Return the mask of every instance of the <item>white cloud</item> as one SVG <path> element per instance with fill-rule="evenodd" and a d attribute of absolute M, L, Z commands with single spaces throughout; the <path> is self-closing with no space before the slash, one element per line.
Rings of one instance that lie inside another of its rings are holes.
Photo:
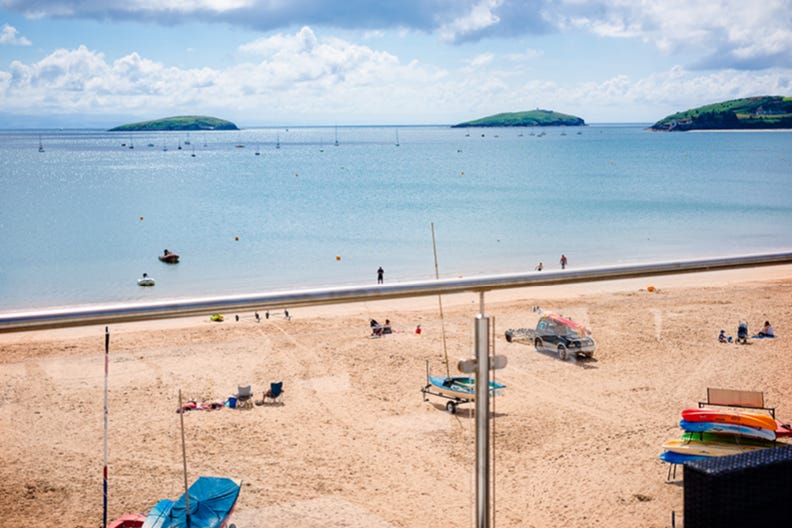
<path fill-rule="evenodd" d="M 0 30 L 0 45 L 4 44 L 11 45 L 30 46 L 32 42 L 28 39 L 18 35 L 17 29 L 5 23 Z"/>
<path fill-rule="evenodd" d="M 439 34 L 442 40 L 449 42 L 453 42 L 468 34 L 475 33 L 487 28 L 497 25 L 501 20 L 493 11 L 502 4 L 502 0 L 481 0 L 478 4 L 473 5 L 468 12 L 439 28 Z"/>
<path fill-rule="evenodd" d="M 35 63 L 12 62 L 7 71 L 0 71 L 0 112 L 19 114 L 127 115 L 141 119 L 183 113 L 205 113 L 238 121 L 243 125 L 289 124 L 450 123 L 514 109 L 547 108 L 581 116 L 589 122 L 618 121 L 656 121 L 671 112 L 721 100 L 752 95 L 792 93 L 792 71 L 775 67 L 757 73 L 731 69 L 704 72 L 678 67 L 639 78 L 622 75 L 596 81 L 579 82 L 549 71 L 522 70 L 519 62 L 509 62 L 510 68 L 495 69 L 496 55 L 485 51 L 449 70 L 416 61 L 405 63 L 393 54 L 337 38 L 319 38 L 310 27 L 304 27 L 294 34 L 277 34 L 245 44 L 239 48 L 248 61 L 215 68 L 175 68 L 133 52 L 112 61 L 85 46 L 56 50 Z M 505 59 L 519 61 L 541 54 L 530 49 Z"/>
<path fill-rule="evenodd" d="M 100 53 L 81 46 L 72 50 L 59 49 L 36 63 L 13 62 L 8 72 L 0 72 L 0 112 L 26 113 L 123 113 L 147 116 L 182 112 L 194 113 L 198 109 L 215 109 L 219 115 L 235 114 L 255 124 L 278 122 L 318 123 L 342 122 L 338 116 L 404 115 L 404 109 L 417 106 L 411 101 L 418 100 L 431 107 L 431 100 L 423 95 L 424 88 L 440 81 L 445 72 L 413 62 L 404 64 L 391 54 L 333 38 L 319 40 L 310 28 L 305 27 L 296 34 L 275 36 L 250 43 L 242 47 L 258 60 L 219 68 L 182 69 L 167 66 L 132 53 L 110 62 Z"/>
<path fill-rule="evenodd" d="M 471 58 L 468 62 L 469 65 L 474 68 L 477 68 L 488 65 L 493 62 L 495 56 L 491 53 L 483 53 Z"/>
<path fill-rule="evenodd" d="M 666 53 L 684 52 L 698 58 L 692 65 L 700 68 L 719 67 L 734 67 L 742 69 L 762 69 L 775 66 L 792 66 L 792 0 L 764 0 L 760 3 L 741 0 L 666 0 L 659 2 L 648 0 L 637 2 L 630 0 L 611 0 L 607 2 L 582 2 L 567 0 L 559 9 L 552 11 L 554 23 L 564 31 L 584 30 L 600 36 L 612 38 L 639 38 Z"/>
<path fill-rule="evenodd" d="M 532 60 L 541 57 L 545 54 L 543 50 L 529 48 L 522 52 L 506 54 L 506 58 L 514 62 L 524 62 Z"/>

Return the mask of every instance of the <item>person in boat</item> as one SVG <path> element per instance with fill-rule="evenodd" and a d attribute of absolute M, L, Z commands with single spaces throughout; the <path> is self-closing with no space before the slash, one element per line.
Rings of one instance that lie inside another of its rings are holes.
<path fill-rule="evenodd" d="M 543 269 L 543 263 L 540 261 L 535 268 L 536 271 L 542 271 Z"/>
<path fill-rule="evenodd" d="M 167 256 L 171 255 L 171 253 L 168 249 L 164 249 L 163 254 L 163 256 L 167 257 Z"/>

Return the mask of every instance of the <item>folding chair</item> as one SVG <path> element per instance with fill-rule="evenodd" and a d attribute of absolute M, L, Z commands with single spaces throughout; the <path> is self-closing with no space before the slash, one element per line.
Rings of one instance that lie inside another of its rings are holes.
<path fill-rule="evenodd" d="M 282 397 L 283 393 L 283 382 L 281 381 L 279 382 L 274 382 L 270 384 L 270 389 L 264 393 L 263 398 L 263 403 L 283 403 Z"/>
<path fill-rule="evenodd" d="M 236 408 L 241 409 L 249 409 L 253 407 L 253 395 L 251 385 L 245 386 L 238 386 L 237 394 L 235 396 L 237 400 Z"/>

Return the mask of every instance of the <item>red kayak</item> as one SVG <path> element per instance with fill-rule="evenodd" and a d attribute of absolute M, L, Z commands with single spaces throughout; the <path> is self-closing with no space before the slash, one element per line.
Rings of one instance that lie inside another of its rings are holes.
<path fill-rule="evenodd" d="M 142 514 L 126 514 L 118 519 L 108 524 L 107 528 L 141 528 L 145 522 L 146 516 Z"/>
<path fill-rule="evenodd" d="M 792 423 L 788 422 L 784 423 L 779 420 L 776 420 L 777 427 L 775 432 L 777 437 L 792 437 Z"/>
<path fill-rule="evenodd" d="M 776 421 L 770 416 L 758 413 L 745 413 L 733 411 L 724 411 L 709 409 L 697 409 L 686 409 L 682 411 L 682 418 L 690 422 L 709 422 L 726 423 L 742 425 L 767 429 L 774 431 L 779 427 Z"/>

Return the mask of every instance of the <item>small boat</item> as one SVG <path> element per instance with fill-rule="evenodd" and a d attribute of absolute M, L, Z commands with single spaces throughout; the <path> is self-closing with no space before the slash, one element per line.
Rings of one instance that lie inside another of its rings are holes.
<path fill-rule="evenodd" d="M 137 280 L 137 284 L 140 286 L 154 286 L 155 284 L 155 280 L 151 277 L 148 276 L 145 272 L 141 278 Z"/>
<path fill-rule="evenodd" d="M 763 447 L 755 446 L 706 442 L 691 440 L 672 440 L 663 444 L 663 450 L 686 455 L 693 455 L 711 457 L 726 456 L 748 452 L 763 449 Z"/>
<path fill-rule="evenodd" d="M 428 374 L 428 364 L 427 367 L 427 383 L 421 390 L 426 401 L 426 395 L 429 394 L 447 399 L 446 405 L 446 409 L 449 413 L 454 414 L 458 405 L 475 401 L 475 378 L 469 377 L 458 377 L 432 376 Z M 490 396 L 498 395 L 501 389 L 505 389 L 506 385 L 490 380 L 489 385 Z"/>
<path fill-rule="evenodd" d="M 142 514 L 133 513 L 135 514 L 125 514 L 120 517 L 107 525 L 107 528 L 142 528 L 146 518 L 146 516 Z"/>
<path fill-rule="evenodd" d="M 759 427 L 755 427 L 737 424 L 716 422 L 693 422 L 682 419 L 679 425 L 685 432 L 700 433 L 712 433 L 737 435 L 741 437 L 771 441 L 776 440 L 777 432 Z"/>
<path fill-rule="evenodd" d="M 765 414 L 746 412 L 735 412 L 723 410 L 703 409 L 694 409 L 686 409 L 682 411 L 682 418 L 687 421 L 692 422 L 709 422 L 728 423 L 766 429 L 774 432 L 777 428 L 777 423 L 773 418 Z"/>
<path fill-rule="evenodd" d="M 456 377 L 430 376 L 429 380 L 434 390 L 448 397 L 463 399 L 469 401 L 475 401 L 475 378 L 467 377 Z M 492 381 L 489 384 L 490 393 L 494 393 L 499 390 L 507 387 L 503 384 Z"/>
<path fill-rule="evenodd" d="M 188 499 L 183 495 L 176 501 L 165 499 L 158 502 L 147 515 L 143 528 L 225 528 L 237 502 L 241 487 L 241 482 L 228 478 L 201 476 L 190 486 L 187 493 Z M 189 502 L 189 521 L 187 508 Z"/>
<path fill-rule="evenodd" d="M 162 255 L 159 255 L 158 258 L 161 261 L 167 263 L 171 263 L 171 264 L 179 262 L 179 255 L 175 253 L 168 251 L 170 250 L 165 249 Z"/>

